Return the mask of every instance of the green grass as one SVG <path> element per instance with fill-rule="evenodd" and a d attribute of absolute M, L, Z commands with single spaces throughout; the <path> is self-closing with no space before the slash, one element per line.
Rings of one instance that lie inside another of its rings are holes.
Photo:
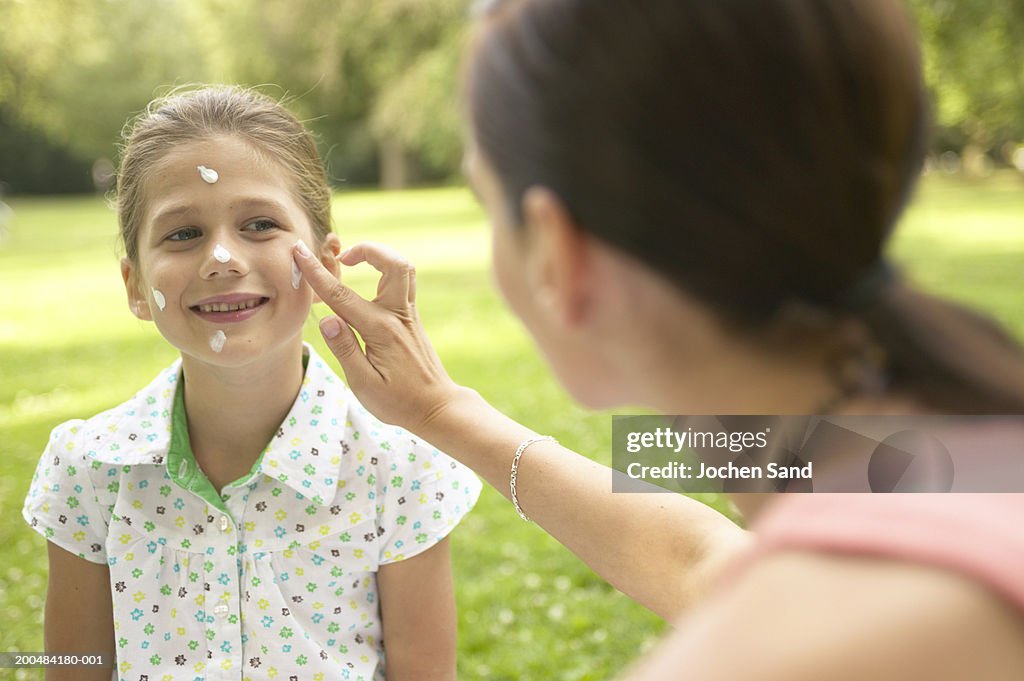
<path fill-rule="evenodd" d="M 116 219 L 100 198 L 12 200 L 16 218 L 0 250 L 0 445 L 4 469 L 0 485 L 0 651 L 42 649 L 41 617 L 46 575 L 43 541 L 22 522 L 19 509 L 49 429 L 69 418 L 86 417 L 123 401 L 175 356 L 151 326 L 135 320 L 127 310 L 117 264 Z M 664 627 L 656 618 L 618 594 L 535 526 L 522 523 L 495 491 L 489 489 L 454 538 L 460 621 L 460 679 L 603 679 L 613 675 L 654 640 Z M 482 215 L 465 189 L 447 189 L 389 193 L 351 193 L 336 198 L 336 225 L 345 243 L 368 238 L 392 244 L 418 264 L 418 303 L 431 337 L 455 380 L 471 385 L 508 414 L 596 459 L 608 462 L 611 436 L 608 414 L 589 414 L 574 406 L 543 364 L 528 337 L 495 296 L 488 269 L 487 234 Z M 896 257 L 923 287 L 966 301 L 995 315 L 1024 338 L 1024 180 L 1004 173 L 977 185 L 939 176 L 927 177 L 893 245 Z M 367 295 L 375 289 L 374 272 L 364 265 L 346 276 L 346 281 Z M 326 354 L 312 320 L 306 336 Z M 37 678 L 30 673 L 0 670 L 0 678 Z"/>

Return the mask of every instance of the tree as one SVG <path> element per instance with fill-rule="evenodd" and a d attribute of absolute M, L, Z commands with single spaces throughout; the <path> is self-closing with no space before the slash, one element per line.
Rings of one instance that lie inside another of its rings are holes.
<path fill-rule="evenodd" d="M 292 99 L 291 105 L 320 136 L 331 172 L 339 180 L 365 180 L 379 175 L 386 185 L 399 186 L 411 179 L 413 167 L 425 168 L 434 175 L 452 174 L 457 168 L 458 133 L 455 100 L 455 71 L 467 19 L 466 0 L 309 0 L 299 3 L 268 3 L 255 12 L 249 0 L 206 0 L 194 4 L 194 25 L 203 27 L 202 36 L 207 51 L 215 56 L 216 70 L 233 80 L 250 84 L 275 83 Z"/>
<path fill-rule="evenodd" d="M 936 122 L 942 127 L 960 132 L 966 140 L 966 155 L 976 154 L 1004 139 L 1024 140 L 1024 4 L 1018 0 L 907 0 L 917 18 L 922 41 L 926 77 L 934 98 Z"/>
<path fill-rule="evenodd" d="M 115 157 L 118 137 L 128 115 L 142 110 L 164 85 L 203 79 L 207 72 L 204 53 L 197 49 L 180 2 L 173 0 L 104 0 L 95 2 L 87 0 L 0 0 L 0 107 L 5 113 L 8 134 L 20 129 L 89 163 L 94 159 Z"/>

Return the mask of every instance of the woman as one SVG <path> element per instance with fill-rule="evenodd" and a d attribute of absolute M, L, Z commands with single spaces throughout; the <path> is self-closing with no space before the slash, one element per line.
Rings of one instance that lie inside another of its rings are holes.
<path fill-rule="evenodd" d="M 1024 353 L 1002 330 L 974 313 L 916 291 L 888 267 L 883 247 L 913 187 L 926 145 L 927 107 L 913 31 L 900 6 L 888 0 L 512 0 L 490 4 L 477 29 L 466 68 L 467 171 L 491 222 L 494 272 L 502 292 L 573 397 L 592 408 L 638 403 L 665 413 L 837 414 L 1024 413 Z M 615 586 L 679 626 L 629 678 L 759 679 L 1020 678 L 1024 675 L 1024 587 L 1017 576 L 1024 559 L 1024 537 L 1011 525 L 1024 509 L 1020 495 L 800 495 L 775 497 L 736 495 L 755 532 L 746 533 L 713 511 L 683 497 L 609 494 L 609 471 L 514 422 L 447 376 L 418 323 L 413 267 L 383 246 L 360 244 L 340 256 L 345 266 L 367 261 L 383 273 L 377 299 L 365 302 L 309 258 L 298 258 L 302 272 L 338 316 L 324 319 L 320 326 L 356 394 L 380 419 L 403 426 L 470 466 Z"/>

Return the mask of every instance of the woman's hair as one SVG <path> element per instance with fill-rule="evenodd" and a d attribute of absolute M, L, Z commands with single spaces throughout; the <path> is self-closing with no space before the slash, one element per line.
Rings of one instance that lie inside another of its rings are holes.
<path fill-rule="evenodd" d="M 126 125 L 117 180 L 116 203 L 122 239 L 128 259 L 137 261 L 139 232 L 145 213 L 145 181 L 149 170 L 176 146 L 221 136 L 233 136 L 246 142 L 262 157 L 277 164 L 291 176 L 296 197 L 310 219 L 315 238 L 320 241 L 331 231 L 330 194 L 323 164 L 312 136 L 282 104 L 256 91 L 236 86 L 211 86 L 185 91 L 176 91 L 151 103 L 141 115 Z"/>
<path fill-rule="evenodd" d="M 530 186 L 546 186 L 559 195 L 579 227 L 641 260 L 705 304 L 735 328 L 750 330 L 777 322 L 794 301 L 838 318 L 862 318 L 887 357 L 889 389 L 911 393 L 933 408 L 960 413 L 1024 412 L 1024 355 L 1012 339 L 979 315 L 913 290 L 885 275 L 883 247 L 915 184 L 927 146 L 929 113 L 915 33 L 900 3 L 888 0 L 508 0 L 489 3 L 466 70 L 466 97 L 476 145 L 501 182 L 512 222 L 520 225 L 522 196 Z"/>

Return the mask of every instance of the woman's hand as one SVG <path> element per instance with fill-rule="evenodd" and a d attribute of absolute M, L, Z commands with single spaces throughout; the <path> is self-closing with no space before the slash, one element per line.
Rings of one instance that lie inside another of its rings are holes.
<path fill-rule="evenodd" d="M 294 246 L 295 260 L 306 280 L 323 301 L 337 314 L 321 320 L 320 327 L 327 344 L 340 363 L 350 387 L 365 407 L 381 420 L 419 433 L 464 391 L 450 379 L 425 333 L 415 307 L 415 269 L 409 262 L 387 247 L 380 244 L 364 242 L 351 247 L 339 256 L 340 262 L 349 267 L 365 261 L 381 273 L 376 297 L 368 302 L 337 279 L 313 256 L 301 240 Z M 362 338 L 365 349 L 360 346 L 356 333 Z"/>

